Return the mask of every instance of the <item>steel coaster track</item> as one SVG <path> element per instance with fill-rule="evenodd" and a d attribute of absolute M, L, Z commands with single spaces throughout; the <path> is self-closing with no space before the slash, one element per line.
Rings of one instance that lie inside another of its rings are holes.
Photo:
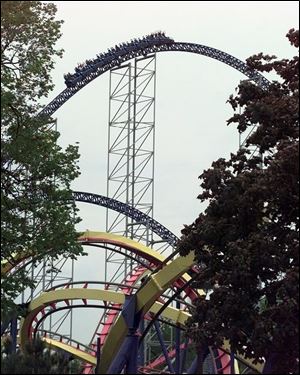
<path fill-rule="evenodd" d="M 83 305 L 75 306 L 70 305 L 70 300 L 77 294 L 76 289 L 69 289 L 70 286 L 74 287 L 75 285 L 82 284 L 82 282 L 76 282 L 72 283 L 65 283 L 51 288 L 46 291 L 46 297 L 49 298 L 49 295 L 61 288 L 66 291 L 62 293 L 67 295 L 71 292 L 71 298 L 64 298 L 62 299 L 58 297 L 56 301 L 52 300 L 48 305 L 52 308 L 47 312 L 45 300 L 42 298 L 43 303 L 40 310 L 36 313 L 41 315 L 39 319 L 36 314 L 32 319 L 28 333 L 30 337 L 32 333 L 35 335 L 41 322 L 48 316 L 54 312 L 71 308 L 88 307 L 87 302 L 87 298 L 81 298 Z M 160 262 L 164 262 L 164 257 L 152 249 L 147 248 L 143 245 L 134 241 L 112 234 L 92 232 L 86 232 L 81 236 L 81 240 L 87 241 L 89 240 L 99 242 L 116 244 L 120 245 L 122 240 L 123 247 L 127 249 L 138 253 L 142 257 L 155 262 L 157 264 Z M 83 288 L 79 289 L 78 293 L 84 293 L 89 284 L 101 284 L 101 282 L 84 282 Z M 197 294 L 191 290 L 186 292 L 189 297 L 193 300 Z M 120 309 L 120 299 L 117 304 L 113 304 L 111 310 Z M 174 283 L 178 286 L 184 285 L 183 279 L 188 280 L 189 278 L 187 274 L 178 285 L 176 284 L 180 281 Z M 57 308 L 57 304 L 59 301 L 64 302 L 66 306 Z M 133 287 L 127 286 L 123 293 L 128 293 L 131 288 Z M 152 311 L 155 313 L 162 304 L 156 304 L 156 308 Z M 90 363 L 90 360 L 83 354 L 81 358 Z M 180 316 L 181 312 L 179 315 L 175 313 L 176 321 L 181 320 Z M 100 332 L 106 336 L 107 336 L 109 329 L 105 332 Z M 109 323 L 109 328 L 113 323 L 115 317 Z M 136 279 L 134 275 L 130 281 L 134 282 Z M 24 258 L 23 257 L 16 260 L 21 262 Z M 95 304 L 89 307 L 100 307 Z M 169 311 L 174 311 L 174 308 L 168 308 Z M 52 345 L 54 345 L 52 338 L 51 340 Z M 62 343 L 58 345 L 61 347 Z M 111 293 L 108 290 L 107 293 Z"/>
<path fill-rule="evenodd" d="M 178 237 L 157 221 L 146 214 L 135 208 L 127 204 L 112 198 L 109 198 L 105 196 L 92 193 L 75 191 L 73 193 L 73 197 L 75 201 L 93 204 L 107 208 L 118 212 L 125 215 L 139 223 L 144 225 L 150 229 L 164 241 L 170 245 L 175 248 L 176 244 L 178 241 Z"/>
<path fill-rule="evenodd" d="M 138 39 L 130 43 L 123 43 L 123 48 L 116 48 L 111 51 L 96 58 L 88 60 L 87 64 L 80 68 L 76 68 L 75 74 L 70 74 L 66 81 L 67 88 L 54 98 L 40 113 L 40 115 L 51 116 L 67 101 L 80 90 L 92 81 L 106 72 L 133 58 L 159 52 L 183 52 L 192 53 L 209 57 L 226 64 L 239 71 L 255 82 L 264 89 L 267 89 L 270 83 L 267 79 L 258 72 L 250 68 L 246 63 L 227 53 L 214 48 L 199 44 L 184 42 L 176 42 L 172 39 L 167 37 L 159 37 L 146 40 L 147 37 L 143 39 Z"/>
<path fill-rule="evenodd" d="M 21 344 L 24 345 L 32 336 L 35 329 L 32 324 L 38 322 L 37 314 L 41 314 L 42 318 L 46 315 L 45 308 L 50 305 L 55 310 L 57 302 L 64 302 L 70 308 L 70 300 L 82 300 L 84 305 L 87 306 L 87 300 L 111 301 L 117 304 L 124 302 L 124 293 L 103 290 L 87 289 L 87 281 L 83 288 L 61 289 L 57 291 L 54 287 L 30 303 L 29 312 L 21 328 Z M 176 279 L 191 267 L 193 263 L 193 255 L 186 257 L 180 257 L 171 262 L 157 273 L 151 276 L 145 285 L 136 292 L 139 303 L 139 307 L 145 313 L 150 309 L 155 313 L 161 309 L 162 304 L 155 301 L 163 291 L 173 284 Z M 103 349 L 110 348 L 103 351 L 104 367 L 102 370 L 106 371 L 105 362 L 109 361 L 113 356 L 126 331 L 122 317 L 119 316 L 109 333 Z M 164 316 L 183 325 L 189 314 L 183 311 L 168 307 L 162 314 Z M 135 243 L 136 250 L 145 247 L 139 243 Z M 117 333 L 119 340 L 113 340 L 108 338 L 113 336 Z M 118 238 L 118 242 L 121 237 L 110 234 L 105 234 L 109 237 Z M 124 246 L 128 248 L 128 239 L 124 238 Z M 228 363 L 222 363 L 223 369 L 228 368 Z M 129 240 L 133 246 L 134 241 Z M 154 250 L 149 249 L 149 252 Z M 154 303 L 153 307 L 150 306 Z"/>
<path fill-rule="evenodd" d="M 89 60 L 89 63 L 79 69 L 77 68 L 75 73 L 66 77 L 67 88 L 48 104 L 40 113 L 40 115 L 50 116 L 81 89 L 93 80 L 107 71 L 116 67 L 126 61 L 139 56 L 144 56 L 151 53 L 173 51 L 195 53 L 213 58 L 230 66 L 244 74 L 250 79 L 257 83 L 262 89 L 267 89 L 271 83 L 259 73 L 251 69 L 242 61 L 226 53 L 216 49 L 198 44 L 177 42 L 167 37 L 161 35 L 156 37 L 140 39 L 123 45 L 112 50 L 105 54 L 100 55 L 97 59 Z M 159 223 L 135 209 L 115 200 L 105 197 L 83 192 L 74 192 L 75 201 L 87 202 L 107 207 L 123 213 L 128 216 L 148 226 L 163 239 L 174 247 L 178 239 L 169 231 Z M 161 292 L 173 283 L 172 279 L 174 272 L 171 265 L 169 264 L 149 279 L 145 287 L 137 293 L 140 298 L 140 309 L 146 312 Z M 112 353 L 108 352 L 107 347 L 115 354 L 116 346 L 111 340 L 106 340 L 104 347 L 104 361 L 102 365 L 104 372 Z M 168 282 L 160 284 L 159 291 L 151 292 L 150 286 L 155 288 L 160 279 L 161 275 L 167 276 Z M 120 316 L 112 328 L 113 333 L 107 335 L 112 337 L 119 327 L 125 328 Z M 193 264 L 190 260 L 186 262 L 181 259 L 183 263 L 180 272 L 184 272 Z M 172 263 L 178 265 L 180 260 L 177 258 Z M 83 296 L 92 296 L 90 295 L 83 292 Z M 88 298 L 81 298 L 84 302 Z M 78 298 L 72 295 L 71 299 Z"/>
<path fill-rule="evenodd" d="M 51 115 L 70 98 L 78 91 L 90 82 L 107 71 L 119 66 L 122 63 L 135 57 L 152 53 L 168 51 L 174 51 L 195 53 L 210 57 L 227 64 L 232 67 L 241 72 L 254 81 L 263 88 L 267 88 L 270 83 L 259 73 L 252 70 L 243 62 L 228 54 L 213 48 L 197 44 L 189 43 L 176 43 L 173 39 L 161 35 L 152 36 L 141 39 L 137 39 L 130 43 L 127 43 L 110 50 L 108 53 L 100 55 L 95 59 L 88 61 L 86 66 L 80 68 L 76 68 L 75 74 L 66 76 L 66 81 L 67 88 L 52 101 L 49 105 L 45 107 L 41 114 L 46 115 Z M 138 212 L 132 212 L 132 208 L 125 205 L 120 202 L 118 203 L 113 200 L 106 197 L 88 195 L 88 193 L 78 192 L 78 196 L 74 195 L 76 200 L 84 202 L 88 202 L 104 206 L 121 211 L 128 216 L 132 217 L 137 221 L 144 223 L 149 226 L 149 218 Z M 151 222 L 151 227 L 161 234 L 163 239 L 174 246 L 178 240 L 156 221 Z"/>
<path fill-rule="evenodd" d="M 39 321 L 44 318 L 47 313 L 45 309 L 49 306 L 55 311 L 58 302 L 63 302 L 66 306 L 62 309 L 77 307 L 88 307 L 87 300 L 110 301 L 116 304 L 124 303 L 124 294 L 107 290 L 93 290 L 87 289 L 88 284 L 98 282 L 84 282 L 83 288 L 75 288 L 69 289 L 69 283 L 52 288 L 30 303 L 29 312 L 21 329 L 21 343 L 27 342 L 33 334 L 38 328 Z M 187 257 L 180 257 L 171 262 L 157 273 L 153 274 L 145 285 L 136 292 L 140 299 L 140 308 L 145 309 L 144 313 L 149 309 L 156 313 L 161 309 L 162 304 L 158 302 L 154 302 L 153 308 L 151 305 L 161 294 L 161 292 L 173 284 L 180 275 L 187 280 L 183 273 L 193 265 L 193 256 Z M 147 256 L 156 252 L 152 249 L 148 249 L 143 245 L 132 240 L 111 234 L 102 233 L 97 236 L 95 232 L 88 232 L 82 236 L 86 238 L 88 233 L 92 234 L 91 239 L 100 238 L 105 242 L 113 241 L 116 242 L 124 241 L 123 246 L 127 248 L 132 247 L 132 251 L 141 251 L 140 255 Z M 189 314 L 181 310 L 168 307 L 160 314 L 178 323 L 183 324 Z M 227 355 L 219 354 L 223 352 L 217 352 L 217 356 L 221 363 L 221 373 L 225 373 L 222 369 L 228 369 L 228 364 Z M 120 316 L 111 330 L 119 333 L 120 327 L 122 332 L 120 340 L 126 330 Z M 104 346 L 115 352 L 117 344 L 114 340 L 108 339 Z M 70 300 L 82 300 L 83 306 L 70 306 Z M 80 358 L 86 362 L 90 362 L 86 355 L 78 352 Z M 162 256 L 157 253 L 158 260 L 163 261 Z M 103 357 L 107 360 L 106 356 L 110 357 L 110 352 Z M 75 348 L 71 348 L 68 352 L 74 352 Z M 64 344 L 64 350 L 67 350 L 67 344 Z M 252 364 L 246 361 L 246 363 L 253 368 Z M 51 339 L 51 345 L 54 345 L 54 340 Z M 114 337 L 110 331 L 108 336 Z M 62 348 L 62 343 L 56 346 Z M 76 282 L 72 284 L 80 284 L 80 282 Z M 59 287 L 64 289 L 57 290 Z M 37 318 L 40 313 L 40 319 Z M 257 367 L 253 366 L 256 371 Z"/>

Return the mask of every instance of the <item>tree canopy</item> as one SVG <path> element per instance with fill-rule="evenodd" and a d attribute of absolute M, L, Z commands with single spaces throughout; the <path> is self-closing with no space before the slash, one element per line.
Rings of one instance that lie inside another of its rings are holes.
<path fill-rule="evenodd" d="M 82 369 L 80 362 L 71 355 L 62 351 L 55 351 L 51 348 L 47 348 L 45 343 L 39 336 L 32 342 L 27 344 L 23 351 L 18 350 L 14 353 L 11 353 L 11 344 L 9 338 L 6 337 L 3 341 L 1 347 L 1 373 L 6 374 L 66 374 L 81 373 Z"/>
<path fill-rule="evenodd" d="M 15 256 L 29 251 L 37 259 L 41 259 L 47 254 L 53 259 L 60 255 L 67 257 L 75 257 L 83 251 L 77 240 L 77 236 L 74 225 L 79 221 L 70 186 L 71 182 L 80 174 L 77 163 L 79 156 L 77 146 L 69 145 L 64 151 L 57 143 L 59 134 L 53 126 L 54 120 L 38 115 L 41 108 L 40 100 L 52 90 L 51 70 L 54 66 L 55 59 L 62 56 L 62 50 L 56 49 L 55 45 L 61 34 L 60 29 L 62 21 L 55 20 L 56 8 L 54 4 L 37 1 L 1 1 L 1 176 L 1 260 L 15 264 Z M 2 275 L 2 286 L 1 293 L 2 311 L 6 313 L 8 305 L 12 307 L 14 298 L 32 282 L 23 268 L 12 274 Z"/>
<path fill-rule="evenodd" d="M 279 60 L 274 56 L 265 55 L 261 53 L 246 60 L 249 66 L 261 72 L 276 72 L 278 79 L 271 82 L 269 89 L 263 89 L 248 81 L 241 82 L 236 97 L 231 96 L 229 101 L 234 109 L 241 108 L 241 112 L 235 114 L 227 122 L 236 125 L 241 133 L 256 124 L 256 129 L 247 139 L 246 147 L 231 155 L 228 161 L 222 158 L 212 163 L 211 167 L 200 175 L 202 192 L 197 199 L 208 202 L 208 206 L 191 225 L 185 226 L 178 246 L 182 256 L 193 249 L 201 269 L 197 283 L 211 291 L 209 296 L 199 299 L 189 323 L 189 335 L 201 345 L 221 345 L 224 339 L 228 339 L 234 352 L 240 352 L 248 357 L 266 361 L 265 373 L 299 373 L 298 319 L 299 315 L 299 122 L 298 118 L 299 100 L 299 57 Z M 299 32 L 291 29 L 287 36 L 293 47 L 299 47 Z M 258 153 L 250 158 L 249 146 L 256 148 Z"/>

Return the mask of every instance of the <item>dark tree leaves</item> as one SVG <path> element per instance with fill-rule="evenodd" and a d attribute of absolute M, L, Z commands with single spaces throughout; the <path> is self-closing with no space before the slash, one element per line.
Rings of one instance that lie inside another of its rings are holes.
<path fill-rule="evenodd" d="M 195 249 L 197 262 L 207 267 L 197 280 L 199 287 L 207 287 L 211 292 L 208 298 L 201 298 L 189 323 L 189 334 L 201 345 L 219 345 L 227 338 L 230 342 L 233 350 L 258 360 L 266 359 L 272 373 L 298 373 L 299 346 L 298 341 L 299 293 L 299 122 L 298 118 L 299 100 L 299 58 L 278 60 L 273 56 L 260 54 L 247 59 L 248 66 L 261 72 L 276 71 L 279 81 L 273 81 L 268 89 L 264 90 L 249 81 L 243 82 L 236 97 L 231 96 L 229 101 L 234 109 L 241 107 L 241 112 L 227 121 L 236 125 L 241 132 L 256 124 L 258 129 L 247 139 L 247 145 L 257 149 L 264 157 L 263 167 L 260 157 L 250 158 L 248 149 L 241 149 L 228 160 L 220 159 L 213 163 L 211 168 L 200 175 L 202 191 L 198 198 L 209 203 L 207 208 L 193 223 L 182 230 L 183 235 L 178 245 L 182 255 Z M 299 47 L 299 33 L 292 28 L 287 36 L 293 46 Z"/>

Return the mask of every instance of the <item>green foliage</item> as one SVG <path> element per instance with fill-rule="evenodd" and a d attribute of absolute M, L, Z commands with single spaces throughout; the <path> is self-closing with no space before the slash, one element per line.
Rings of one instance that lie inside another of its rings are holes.
<path fill-rule="evenodd" d="M 72 359 L 67 353 L 57 352 L 47 349 L 44 343 L 41 339 L 37 338 L 34 342 L 28 345 L 23 352 L 19 351 L 15 353 L 9 353 L 4 349 L 1 356 L 1 373 L 6 374 L 66 374 L 79 373 L 80 367 L 78 360 L 70 360 Z"/>
<path fill-rule="evenodd" d="M 37 100 L 43 96 L 47 95 L 53 87 L 50 75 L 51 70 L 54 66 L 54 56 L 62 56 L 62 50 L 55 50 L 55 44 L 61 35 L 60 28 L 62 21 L 55 21 L 56 8 L 54 4 L 45 4 L 39 1 L 1 1 L 1 61 L 3 90 L 2 95 L 2 99 L 5 105 L 9 105 L 12 98 L 17 99 L 18 111 L 23 108 L 27 114 L 29 104 L 29 100 L 36 105 Z"/>
<path fill-rule="evenodd" d="M 47 4 L 37 1 L 1 1 L 1 10 L 1 155 L 1 259 L 15 264 L 14 255 L 30 251 L 38 261 L 47 253 L 54 259 L 59 256 L 72 257 L 82 253 L 82 247 L 76 242 L 77 236 L 74 226 L 79 220 L 76 214 L 77 210 L 71 196 L 70 184 L 79 175 L 78 160 L 78 147 L 69 145 L 64 151 L 57 143 L 59 132 L 49 128 L 53 123 L 53 119 L 38 117 L 38 112 L 41 108 L 39 101 L 41 97 L 45 97 L 53 87 L 50 75 L 56 57 L 62 56 L 62 50 L 55 49 L 55 43 L 61 35 L 60 28 L 62 21 L 55 21 L 56 6 L 52 4 Z M 23 269 L 11 275 L 2 275 L 2 287 L 1 292 L 2 312 L 7 312 L 7 307 L 14 308 L 13 299 L 28 286 L 32 286 L 32 282 Z"/>
<path fill-rule="evenodd" d="M 273 56 L 260 55 L 248 59 L 248 65 L 262 72 L 274 70 L 280 79 L 273 82 L 268 90 L 264 90 L 249 81 L 243 82 L 236 97 L 229 100 L 233 108 L 242 107 L 242 113 L 234 115 L 227 123 L 237 123 L 239 131 L 243 131 L 251 125 L 257 124 L 257 130 L 248 138 L 247 146 L 256 147 L 265 156 L 263 168 L 260 157 L 249 158 L 249 151 L 243 149 L 232 155 L 229 160 L 220 159 L 212 163 L 212 167 L 200 175 L 202 191 L 198 198 L 209 203 L 205 212 L 200 214 L 194 223 L 182 230 L 183 235 L 178 245 L 182 255 L 192 250 L 196 250 L 196 260 L 203 269 L 198 280 L 198 286 L 211 288 L 210 297 L 199 298 L 192 317 L 189 321 L 189 333 L 198 344 L 221 345 L 224 339 L 229 339 L 233 350 L 258 360 L 269 359 L 270 373 L 298 373 L 299 346 L 298 341 L 299 294 L 299 126 L 298 118 L 299 100 L 299 58 L 278 60 Z M 287 35 L 292 45 L 299 47 L 299 32 L 292 29 Z"/>

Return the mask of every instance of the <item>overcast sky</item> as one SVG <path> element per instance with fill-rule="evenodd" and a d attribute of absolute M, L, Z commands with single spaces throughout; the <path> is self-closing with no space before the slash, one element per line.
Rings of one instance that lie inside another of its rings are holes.
<path fill-rule="evenodd" d="M 66 50 L 63 59 L 59 61 L 53 74 L 55 89 L 50 99 L 64 89 L 63 73 L 73 71 L 77 64 L 120 42 L 145 35 L 157 30 L 162 30 L 177 41 L 192 42 L 217 48 L 243 60 L 253 54 L 261 51 L 283 57 L 291 56 L 294 52 L 284 36 L 290 28 L 298 26 L 298 2 L 180 2 L 134 2 L 118 2 L 60 1 L 55 2 L 58 8 L 57 18 L 64 20 L 63 35 L 58 44 Z M 195 199 L 200 190 L 198 177 L 203 170 L 209 167 L 212 161 L 220 157 L 227 157 L 231 151 L 235 151 L 239 143 L 235 127 L 226 127 L 226 121 L 232 114 L 231 106 L 226 101 L 244 75 L 226 65 L 204 56 L 174 52 L 157 54 L 157 63 L 155 189 L 154 217 L 178 235 L 183 224 L 191 223 L 200 211 L 200 203 Z M 74 189 L 87 191 L 106 195 L 107 134 L 108 130 L 108 72 L 78 93 L 56 112 L 62 144 L 80 142 L 80 165 L 82 174 L 74 184 Z M 106 210 L 81 204 L 83 208 L 80 229 L 101 229 L 102 225 L 94 218 Z"/>
<path fill-rule="evenodd" d="M 198 43 L 219 49 L 243 60 L 255 53 L 262 52 L 283 57 L 291 57 L 296 53 L 285 37 L 290 27 L 298 28 L 298 1 L 244 1 L 240 2 L 220 1 L 121 1 L 54 1 L 58 9 L 57 18 L 65 20 L 62 29 L 63 35 L 58 44 L 65 49 L 64 58 L 58 62 L 53 73 L 55 88 L 49 98 L 49 102 L 65 88 L 63 74 L 74 70 L 76 65 L 118 43 L 161 30 L 177 41 Z M 191 223 L 202 209 L 200 203 L 196 198 L 200 191 L 198 176 L 219 157 L 228 157 L 230 152 L 237 151 L 238 137 L 235 127 L 226 127 L 226 121 L 232 114 L 232 109 L 226 101 L 244 76 L 227 65 L 204 56 L 174 52 L 157 54 L 156 130 L 154 218 L 178 235 L 183 225 Z M 109 72 L 94 81 L 74 96 L 56 112 L 62 145 L 79 142 L 81 175 L 73 185 L 74 189 L 106 195 L 107 134 L 108 130 L 108 84 Z M 104 230 L 105 209 L 90 205 L 80 204 L 82 220 L 79 229 Z M 79 264 L 86 265 L 90 277 L 99 272 L 99 265 L 89 263 L 87 258 Z"/>

